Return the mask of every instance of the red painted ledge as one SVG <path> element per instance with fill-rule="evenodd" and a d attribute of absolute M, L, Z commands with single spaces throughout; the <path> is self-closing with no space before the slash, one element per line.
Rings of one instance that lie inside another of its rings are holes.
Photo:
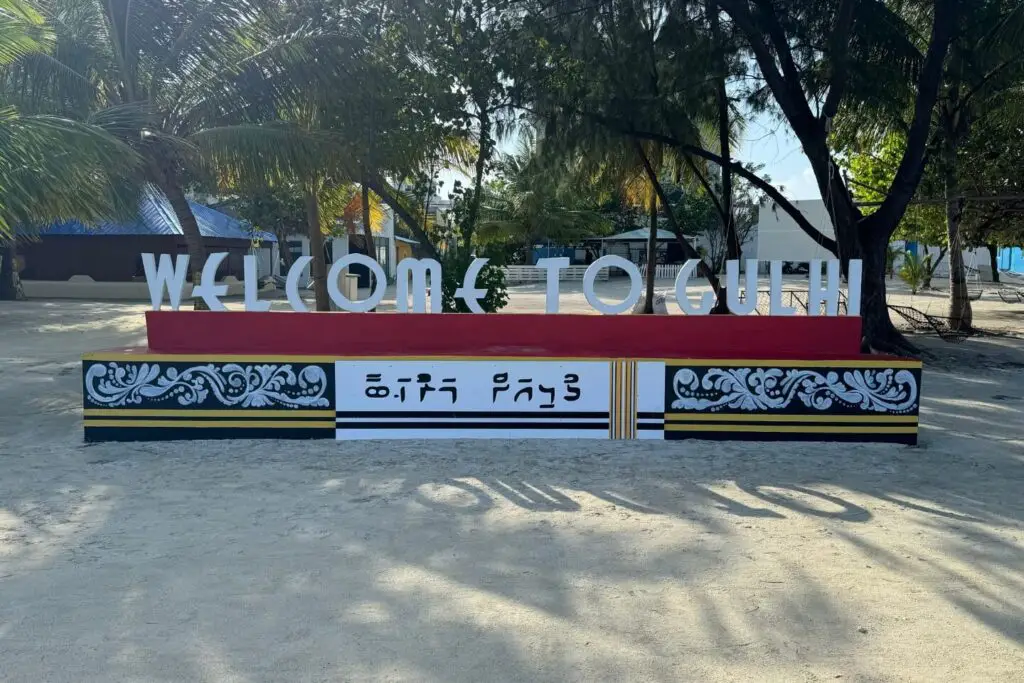
<path fill-rule="evenodd" d="M 592 358 L 691 358 L 806 359 L 860 356 L 861 318 L 855 317 L 682 316 L 678 315 L 624 316 L 517 314 L 413 314 L 383 313 L 361 314 L 266 312 L 148 311 L 147 316 L 148 349 L 154 353 L 181 354 L 254 354 L 340 356 L 500 356 Z"/>

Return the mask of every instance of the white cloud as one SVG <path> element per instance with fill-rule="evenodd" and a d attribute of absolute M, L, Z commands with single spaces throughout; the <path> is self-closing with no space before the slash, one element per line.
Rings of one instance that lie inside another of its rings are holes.
<path fill-rule="evenodd" d="M 777 183 L 777 186 L 782 186 L 782 193 L 787 199 L 794 200 L 820 199 L 820 194 L 815 177 L 811 168 L 808 166 L 799 173 L 791 176 Z"/>

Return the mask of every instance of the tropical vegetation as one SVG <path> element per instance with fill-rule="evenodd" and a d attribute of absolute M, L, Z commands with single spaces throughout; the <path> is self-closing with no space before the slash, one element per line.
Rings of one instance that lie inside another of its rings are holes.
<path fill-rule="evenodd" d="M 182 226 L 194 279 L 206 261 L 205 245 L 186 198 L 191 190 L 221 196 L 254 225 L 281 235 L 304 229 L 313 247 L 311 273 L 318 310 L 328 310 L 323 236 L 337 230 L 360 233 L 372 257 L 372 231 L 387 212 L 428 253 L 459 271 L 476 255 L 487 255 L 495 265 L 539 242 L 571 243 L 630 224 L 651 227 L 647 258 L 653 257 L 658 225 L 672 232 L 686 257 L 703 258 L 699 273 L 712 284 L 723 310 L 722 262 L 738 257 L 760 206 L 787 213 L 820 246 L 843 262 L 863 261 L 862 308 L 865 335 L 872 348 L 906 354 L 916 350 L 892 325 L 886 304 L 887 254 L 894 238 L 946 248 L 950 264 L 950 318 L 955 328 L 972 326 L 961 247 L 1018 245 L 1024 232 L 1024 198 L 1019 171 L 1024 151 L 1024 2 L 1009 0 L 445 0 L 427 3 L 342 0 L 0 0 L 0 241 L 0 298 L 15 294 L 17 238 L 29 239 L 36 227 L 71 216 L 87 223 L 131 212 L 142 192 L 164 193 Z M 809 222 L 762 169 L 736 159 L 737 141 L 750 119 L 774 116 L 799 142 L 835 230 L 826 235 Z M 464 174 L 451 220 L 440 225 L 430 209 L 440 169 Z M 500 269 L 480 276 L 501 292 Z M 702 255 L 687 238 L 706 237 Z M 503 306 L 503 292 L 489 306 Z"/>

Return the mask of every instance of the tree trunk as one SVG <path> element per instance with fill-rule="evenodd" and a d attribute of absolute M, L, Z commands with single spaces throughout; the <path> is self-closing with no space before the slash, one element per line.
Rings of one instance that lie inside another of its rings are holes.
<path fill-rule="evenodd" d="M 185 194 L 172 169 L 165 168 L 161 160 L 155 160 L 150 166 L 157 185 L 167 198 L 181 227 L 189 258 L 189 271 L 193 287 L 199 286 L 207 256 L 206 248 L 195 216 L 192 211 Z M 193 300 L 193 310 L 208 310 L 209 308 L 201 297 L 195 296 Z"/>
<path fill-rule="evenodd" d="M 647 263 L 646 290 L 644 309 L 644 314 L 654 314 L 654 300 L 658 225 L 658 198 L 656 193 L 652 191 L 649 204 L 650 233 L 648 238 L 646 259 Z"/>
<path fill-rule="evenodd" d="M 936 259 L 928 263 L 927 270 L 924 281 L 922 285 L 922 289 L 931 289 L 931 281 L 939 265 L 947 252 L 948 247 L 942 246 Z M 926 255 L 927 259 L 927 246 L 923 245 Z"/>
<path fill-rule="evenodd" d="M 725 163 L 720 164 L 722 186 L 721 199 L 723 233 L 726 245 L 725 260 L 739 260 L 741 247 L 736 230 L 733 202 L 733 177 L 731 167 L 729 100 L 726 85 L 728 76 L 724 44 L 722 40 L 717 2 L 709 0 L 707 4 L 707 10 L 715 52 L 716 84 L 720 154 Z"/>
<path fill-rule="evenodd" d="M 672 211 L 671 204 L 643 147 L 639 141 L 635 141 L 636 150 L 649 181 L 652 185 L 663 209 L 669 226 L 680 245 L 684 256 L 688 259 L 696 259 L 700 261 L 696 273 L 707 280 L 715 293 L 719 302 L 725 301 L 725 294 L 716 275 L 693 247 L 685 238 Z"/>
<path fill-rule="evenodd" d="M 1000 283 L 1000 279 L 998 259 L 998 244 L 990 243 L 986 245 L 989 253 L 990 265 L 992 276 L 992 281 L 997 284 Z"/>
<path fill-rule="evenodd" d="M 331 311 L 326 279 L 326 263 L 323 234 L 320 217 L 320 209 L 316 189 L 312 186 L 306 186 L 305 191 L 305 200 L 308 232 L 312 259 L 310 266 L 315 298 L 316 311 Z"/>
<path fill-rule="evenodd" d="M 288 247 L 288 236 L 293 232 L 280 225 L 275 233 L 278 241 L 278 248 L 279 256 L 283 262 L 284 270 L 282 275 L 286 276 L 295 262 L 291 251 Z"/>
<path fill-rule="evenodd" d="M 361 183 L 361 217 L 363 234 L 367 249 L 367 255 L 372 259 L 377 260 L 376 248 L 373 236 L 370 215 L 370 209 L 369 188 L 367 184 L 365 172 Z M 371 291 L 375 286 L 373 273 L 371 272 L 369 276 L 369 280 Z"/>
<path fill-rule="evenodd" d="M 945 136 L 943 157 L 949 265 L 950 295 L 949 316 L 950 326 L 954 331 L 969 330 L 972 325 L 972 310 L 967 288 L 960 230 L 963 202 L 959 197 L 959 188 L 957 170 L 957 146 L 954 132 L 951 126 Z"/>
<path fill-rule="evenodd" d="M 904 356 L 916 355 L 918 350 L 904 338 L 892 323 L 888 311 L 886 289 L 886 256 L 888 245 L 888 239 L 885 226 L 875 226 L 868 218 L 861 236 L 858 253 L 852 258 L 860 258 L 862 263 L 861 310 L 863 344 L 865 352 L 883 353 Z"/>
<path fill-rule="evenodd" d="M 472 248 L 472 239 L 479 216 L 479 212 L 482 199 L 482 184 L 487 162 L 491 153 L 490 126 L 489 114 L 486 108 L 486 103 L 482 104 L 478 103 L 478 107 L 480 111 L 480 141 L 479 151 L 475 166 L 474 188 L 467 218 L 466 225 L 462 226 L 464 248 L 469 252 Z"/>
<path fill-rule="evenodd" d="M 21 300 L 25 298 L 17 266 L 17 242 L 12 238 L 4 244 L 0 260 L 0 295 L 0 300 Z"/>

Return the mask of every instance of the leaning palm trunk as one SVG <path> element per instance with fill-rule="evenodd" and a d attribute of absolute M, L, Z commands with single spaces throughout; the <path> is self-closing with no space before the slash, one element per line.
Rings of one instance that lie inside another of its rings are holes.
<path fill-rule="evenodd" d="M 0 253 L 0 300 L 20 300 L 25 298 L 17 266 L 17 254 L 16 241 L 12 238 L 3 247 L 2 253 Z"/>
<path fill-rule="evenodd" d="M 370 214 L 369 195 L 369 188 L 364 177 L 361 187 L 361 211 L 362 229 L 367 251 L 367 256 L 376 261 L 376 250 L 372 230 Z M 372 291 L 375 286 L 372 269 L 369 273 L 369 285 Z"/>
<path fill-rule="evenodd" d="M 658 207 L 658 195 L 652 191 L 649 204 L 650 232 L 647 245 L 647 256 L 646 291 L 644 309 L 644 314 L 654 314 L 654 297 L 656 269 L 657 229 Z"/>
<path fill-rule="evenodd" d="M 181 186 L 170 170 L 166 169 L 157 161 L 151 164 L 151 172 L 157 186 L 167 198 L 181 227 L 188 253 L 192 287 L 199 287 L 207 256 L 199 226 Z M 193 306 L 195 310 L 209 310 L 202 297 L 193 297 Z"/>
<path fill-rule="evenodd" d="M 319 201 L 315 187 L 310 186 L 306 188 L 305 196 L 307 223 L 312 261 L 310 267 L 311 278 L 313 283 L 316 307 L 317 311 L 331 311 L 330 301 L 327 289 L 325 248 L 321 223 Z"/>

